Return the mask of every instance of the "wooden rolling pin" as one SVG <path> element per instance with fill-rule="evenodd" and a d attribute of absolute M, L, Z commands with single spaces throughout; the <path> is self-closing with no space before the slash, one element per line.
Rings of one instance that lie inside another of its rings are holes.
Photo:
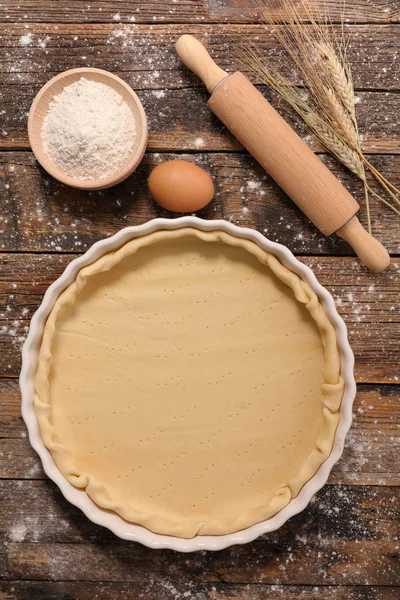
<path fill-rule="evenodd" d="M 365 230 L 355 215 L 359 209 L 359 205 L 346 189 L 243 74 L 239 72 L 229 75 L 215 64 L 200 41 L 189 35 L 184 35 L 176 42 L 176 50 L 183 63 L 201 78 L 211 95 L 208 105 L 211 109 L 242 144 L 258 161 L 317 227 L 327 236 L 335 233 L 348 242 L 353 248 L 362 262 L 372 270 L 381 271 L 390 265 L 390 258 L 385 248 Z"/>

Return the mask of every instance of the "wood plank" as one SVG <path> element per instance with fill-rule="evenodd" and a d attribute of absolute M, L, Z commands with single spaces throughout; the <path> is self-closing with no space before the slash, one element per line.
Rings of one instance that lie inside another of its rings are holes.
<path fill-rule="evenodd" d="M 375 0 L 352 0 L 349 2 L 344 2 L 340 0 L 319 0 L 319 4 L 322 8 L 323 13 L 325 8 L 332 22 L 340 21 L 343 15 L 347 22 L 390 22 L 397 22 L 399 18 L 399 8 L 397 0 L 385 0 L 378 2 Z M 231 22 L 252 20 L 258 16 L 258 12 L 255 7 L 257 3 L 247 0 L 208 0 L 213 14 L 217 17 Z M 281 12 L 281 2 L 277 0 L 272 3 L 276 8 L 275 13 L 276 20 L 280 20 L 286 14 Z"/>
<path fill-rule="evenodd" d="M 291 600 L 398 600 L 398 588 L 394 587 L 360 586 L 278 586 L 252 584 L 248 585 L 235 584 L 190 582 L 186 584 L 172 583 L 167 580 L 160 582 L 131 583 L 87 582 L 33 582 L 13 581 L 0 583 L 0 600 L 26 600 L 30 598 L 37 600 L 94 600 L 136 600 L 140 597 L 149 600 L 206 600 Z"/>
<path fill-rule="evenodd" d="M 190 23 L 198 21 L 205 22 L 249 22 L 258 17 L 255 3 L 247 0 L 176 0 L 172 3 L 167 1 L 149 0 L 145 3 L 135 0 L 122 0 L 118 2 L 95 0 L 89 3 L 83 3 L 76 0 L 19 0 L 17 4 L 11 0 L 3 0 L 0 9 L 0 20 L 4 22 L 21 21 L 25 23 L 39 21 L 43 22 L 70 23 L 78 22 L 93 23 L 115 21 L 119 22 L 156 23 L 175 22 Z M 320 4 L 328 8 L 332 21 L 340 21 L 341 15 L 351 22 L 398 22 L 400 18 L 397 0 L 353 0 L 344 4 L 339 0 L 325 0 Z M 273 15 L 278 21 L 283 15 L 279 1 L 276 1 Z"/>
<path fill-rule="evenodd" d="M 203 85 L 197 77 L 182 65 L 175 51 L 174 45 L 179 36 L 185 33 L 191 33 L 203 41 L 216 61 L 229 73 L 242 68 L 237 52 L 238 46 L 245 41 L 251 41 L 265 53 L 266 61 L 272 60 L 296 83 L 301 84 L 301 80 L 293 70 L 287 68 L 287 58 L 274 32 L 276 27 L 253 25 L 146 25 L 124 25 L 118 24 L 96 25 L 78 24 L 74 25 L 37 23 L 30 24 L 0 24 L 0 42 L 2 50 L 0 64 L 4 85 L 35 86 L 35 93 L 53 74 L 72 68 L 89 66 L 107 69 L 118 73 L 136 90 L 155 89 L 176 89 Z M 397 58 L 400 47 L 400 27 L 396 25 L 354 25 L 349 23 L 346 28 L 347 58 L 352 66 L 354 82 L 357 89 L 388 90 L 398 91 L 400 75 Z M 334 30 L 341 35 L 341 28 L 337 25 Z"/>
<path fill-rule="evenodd" d="M 400 486 L 400 477 L 397 467 L 397 457 L 400 451 L 400 439 L 398 435 L 400 424 L 400 386 L 377 386 L 358 385 L 358 392 L 354 407 L 354 419 L 352 428 L 348 436 L 343 456 L 332 472 L 329 479 L 329 484 L 352 485 L 371 485 Z M 2 399 L 0 406 L 1 436 L 0 443 L 0 478 L 35 479 L 46 479 L 38 457 L 29 444 L 25 425 L 20 414 L 20 397 L 18 383 L 15 379 L 0 379 L 0 395 Z"/>
<path fill-rule="evenodd" d="M 0 157 L 0 243 L 3 251 L 50 252 L 82 252 L 100 238 L 105 237 L 128 225 L 139 224 L 158 216 L 177 216 L 163 210 L 152 201 L 148 193 L 147 180 L 152 169 L 163 160 L 182 158 L 195 162 L 208 171 L 214 179 L 217 195 L 208 207 L 197 214 L 204 218 L 223 218 L 237 224 L 257 229 L 273 240 L 285 244 L 296 254 L 318 254 L 343 255 L 352 253 L 350 247 L 337 236 L 324 237 L 284 194 L 248 154 L 226 153 L 170 154 L 147 154 L 138 171 L 122 184 L 101 192 L 91 193 L 80 191 L 61 185 L 43 171 L 30 153 L 14 152 L 2 152 Z M 371 199 L 371 211 L 374 233 L 393 254 L 400 254 L 400 220 L 387 208 Z M 363 184 L 330 157 L 322 156 L 323 160 L 363 204 Z M 374 156 L 370 159 L 395 185 L 400 186 L 400 156 Z M 365 211 L 362 207 L 359 218 L 365 223 Z"/>
<path fill-rule="evenodd" d="M 399 488 L 325 486 L 306 510 L 291 519 L 279 530 L 263 537 L 249 545 L 233 547 L 220 552 L 181 554 L 168 551 L 155 551 L 116 538 L 107 530 L 93 524 L 77 509 L 68 503 L 50 482 L 32 482 L 2 481 L 0 498 L 2 536 L 7 543 L 5 550 L 8 566 L 4 579 L 73 581 L 82 580 L 138 583 L 148 581 L 150 572 L 153 581 L 187 584 L 191 581 L 206 583 L 219 582 L 242 584 L 339 585 L 377 585 L 393 586 L 398 583 L 399 566 L 395 540 L 398 530 L 398 506 Z"/>
<path fill-rule="evenodd" d="M 211 112 L 207 107 L 208 94 L 201 88 L 171 90 L 143 90 L 138 94 L 142 102 L 149 121 L 149 134 L 148 149 L 161 152 L 184 151 L 235 151 L 244 149 L 234 137 Z M 368 154 L 400 154 L 400 94 L 392 92 L 359 92 L 358 119 L 364 152 Z M 21 86 L 17 85 L 3 86 L 3 99 L 0 110 L 6 110 L 0 142 L 0 149 L 29 149 L 27 130 L 27 117 L 31 103 L 40 86 Z M 323 147 L 283 102 L 263 87 L 258 86 L 278 111 L 310 146 L 316 152 L 323 152 Z M 15 102 L 17 96 L 19 101 Z"/>
<path fill-rule="evenodd" d="M 21 431 L 21 439 L 12 439 L 0 438 L 0 479 L 46 479 L 41 463 L 37 455 L 32 449 L 26 436 L 26 431 Z"/>
<path fill-rule="evenodd" d="M 214 20 L 210 11 L 208 0 L 177 0 L 173 2 L 154 0 L 149 0 L 145 3 L 138 0 L 121 0 L 117 2 L 97 0 L 89 3 L 75 0 L 20 0 L 17 4 L 11 0 L 6 0 L 1 4 L 0 17 L 0 22 L 21 22 L 90 23 L 112 22 L 131 23 L 162 23 L 169 22 L 182 23 Z"/>
<path fill-rule="evenodd" d="M 301 257 L 302 261 L 312 268 L 320 282 L 332 293 L 337 303 L 339 312 L 343 317 L 349 328 L 349 339 L 356 357 L 355 375 L 359 382 L 390 383 L 399 383 L 400 326 L 399 291 L 400 279 L 399 274 L 400 258 L 393 259 L 391 267 L 383 273 L 379 274 L 369 271 L 353 258 L 318 257 Z M 5 254 L 0 256 L 2 265 L 0 284 L 0 374 L 4 376 L 17 376 L 20 366 L 20 346 L 25 336 L 30 316 L 39 304 L 48 285 L 58 277 L 71 259 L 71 255 L 29 254 Z"/>
<path fill-rule="evenodd" d="M 182 66 L 174 50 L 174 41 L 187 29 L 180 26 L 131 26 L 124 28 L 107 25 L 80 26 L 39 24 L 28 30 L 21 26 L 0 26 L 3 53 L 0 62 L 3 86 L 0 110 L 4 110 L 0 141 L 1 148 L 29 148 L 26 127 L 27 114 L 34 96 L 50 77 L 61 71 L 75 67 L 88 66 L 103 68 L 116 72 L 138 91 L 149 118 L 150 130 L 149 148 L 157 150 L 199 149 L 199 137 L 204 150 L 233 150 L 241 146 L 228 134 L 206 107 L 208 95 L 198 79 Z M 360 26 L 351 30 L 352 42 L 347 50 L 353 66 L 355 85 L 360 88 L 358 108 L 359 125 L 365 152 L 399 153 L 399 123 L 399 80 L 400 74 L 396 59 L 400 46 L 400 26 Z M 272 37 L 256 26 L 194 27 L 192 32 L 209 41 L 210 50 L 224 68 L 231 72 L 240 67 L 233 54 L 239 40 L 261 38 L 267 61 L 270 56 L 279 56 L 282 64 L 286 62 Z M 280 100 L 273 98 L 274 104 L 290 122 L 296 121 Z M 26 39 L 32 40 L 28 45 L 22 45 Z M 194 131 L 193 115 L 197 115 Z M 314 139 L 313 148 L 320 148 Z M 306 135 L 305 130 L 300 128 L 300 134 Z"/>

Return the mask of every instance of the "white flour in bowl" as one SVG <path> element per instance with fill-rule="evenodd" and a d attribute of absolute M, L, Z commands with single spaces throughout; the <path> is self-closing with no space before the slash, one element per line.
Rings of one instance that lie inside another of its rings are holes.
<path fill-rule="evenodd" d="M 126 159 L 133 146 L 136 130 L 134 116 L 128 105 L 116 91 L 106 84 L 83 78 L 65 87 L 61 93 L 53 98 L 42 126 L 41 137 L 45 153 L 64 171 L 73 178 L 82 180 L 101 179 L 117 171 Z"/>

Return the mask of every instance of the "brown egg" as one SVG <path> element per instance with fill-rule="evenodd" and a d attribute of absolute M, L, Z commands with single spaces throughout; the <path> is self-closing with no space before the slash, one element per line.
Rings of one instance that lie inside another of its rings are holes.
<path fill-rule="evenodd" d="M 206 206 L 212 199 L 214 195 L 214 186 L 211 178 L 208 173 L 198 166 L 184 160 L 172 160 L 161 163 L 153 170 L 148 181 L 149 190 L 151 195 L 157 203 L 166 209 L 175 212 L 194 212 L 199 210 Z"/>

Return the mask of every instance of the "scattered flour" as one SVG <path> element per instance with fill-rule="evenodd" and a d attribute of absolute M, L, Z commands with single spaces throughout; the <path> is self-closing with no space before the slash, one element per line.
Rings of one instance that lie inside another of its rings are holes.
<path fill-rule="evenodd" d="M 39 40 L 39 47 L 43 49 L 45 49 L 47 45 L 47 44 L 51 39 L 51 37 L 50 36 L 46 36 L 45 38 Z"/>
<path fill-rule="evenodd" d="M 25 538 L 27 533 L 27 529 L 26 525 L 22 522 L 21 522 L 12 526 L 12 527 L 9 532 L 9 537 L 12 542 L 22 542 Z"/>
<path fill-rule="evenodd" d="M 31 33 L 27 33 L 29 34 L 22 35 L 19 40 L 19 45 L 23 47 L 27 47 L 28 46 L 32 43 L 33 39 L 33 34 Z"/>
<path fill-rule="evenodd" d="M 254 181 L 251 180 L 246 182 L 247 187 L 251 190 L 253 190 L 257 189 L 260 185 L 260 184 L 261 183 Z"/>
<path fill-rule="evenodd" d="M 36 462 L 32 466 L 27 473 L 28 477 L 33 478 L 38 475 L 41 471 L 40 463 Z"/>
<path fill-rule="evenodd" d="M 205 145 L 205 141 L 203 138 L 199 137 L 197 137 L 194 141 L 194 147 L 197 149 L 203 148 Z"/>
<path fill-rule="evenodd" d="M 153 90 L 152 93 L 152 95 L 156 97 L 157 99 L 161 99 L 165 97 L 165 95 L 166 95 L 164 90 Z"/>

